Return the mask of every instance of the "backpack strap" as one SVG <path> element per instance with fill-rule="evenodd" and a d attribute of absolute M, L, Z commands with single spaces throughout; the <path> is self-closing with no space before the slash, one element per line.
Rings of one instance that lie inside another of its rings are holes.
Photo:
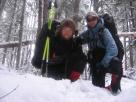
<path fill-rule="evenodd" d="M 98 35 L 98 36 L 103 45 L 104 45 L 103 35 L 104 29 L 105 31 L 105 26 L 104 26 L 99 30 Z"/>

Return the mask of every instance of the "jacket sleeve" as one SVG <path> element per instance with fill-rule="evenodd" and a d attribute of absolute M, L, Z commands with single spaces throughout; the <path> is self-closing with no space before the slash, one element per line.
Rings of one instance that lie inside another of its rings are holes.
<path fill-rule="evenodd" d="M 106 52 L 104 57 L 101 62 L 101 63 L 104 67 L 108 67 L 110 62 L 112 58 L 117 56 L 118 52 L 118 50 L 115 42 L 112 36 L 107 28 L 105 28 L 102 37 L 103 35 L 103 42 L 106 49 Z"/>
<path fill-rule="evenodd" d="M 76 71 L 82 73 L 83 73 L 85 67 L 87 60 L 86 62 L 86 57 L 82 50 L 82 46 L 77 46 L 79 47 L 75 47 L 75 49 L 74 49 L 69 57 L 70 57 L 70 61 L 69 59 L 70 62 L 68 63 L 68 67 L 69 69 L 70 67 L 71 71 Z"/>
<path fill-rule="evenodd" d="M 79 35 L 79 37 L 81 41 L 80 40 L 81 44 L 85 44 L 89 42 L 89 36 L 88 31 L 89 30 L 85 31 Z"/>
<path fill-rule="evenodd" d="M 42 29 L 38 36 L 37 37 L 35 45 L 35 49 L 33 58 L 32 59 L 32 65 L 37 68 L 41 68 L 42 56 L 45 42 L 45 40 L 47 36 L 46 37 L 47 28 L 47 24 L 45 24 L 42 28 Z"/>

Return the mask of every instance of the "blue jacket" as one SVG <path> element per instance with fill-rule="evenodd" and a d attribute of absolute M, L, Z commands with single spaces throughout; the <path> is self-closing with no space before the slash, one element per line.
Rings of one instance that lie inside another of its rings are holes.
<path fill-rule="evenodd" d="M 92 29 L 88 28 L 88 30 L 84 32 L 80 35 L 81 40 L 82 38 L 83 43 L 88 43 L 90 49 L 92 49 L 92 45 L 96 44 L 95 45 L 97 46 L 93 46 L 93 48 L 95 47 L 99 48 L 103 48 L 107 51 L 106 52 L 103 58 L 100 63 L 105 67 L 108 67 L 110 62 L 112 58 L 117 56 L 118 52 L 118 50 L 115 42 L 111 34 L 107 28 L 104 28 L 104 22 L 102 18 L 100 19 L 99 20 L 96 26 Z M 99 31 L 103 28 L 102 32 Z"/>

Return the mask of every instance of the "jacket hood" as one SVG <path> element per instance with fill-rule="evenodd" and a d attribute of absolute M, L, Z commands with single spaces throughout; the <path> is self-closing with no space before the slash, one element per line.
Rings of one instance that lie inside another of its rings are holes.
<path fill-rule="evenodd" d="M 98 32 L 102 29 L 104 28 L 104 22 L 103 18 L 99 18 L 98 22 L 95 27 L 91 29 L 91 28 L 88 27 L 88 29 L 92 31 L 94 34 Z"/>

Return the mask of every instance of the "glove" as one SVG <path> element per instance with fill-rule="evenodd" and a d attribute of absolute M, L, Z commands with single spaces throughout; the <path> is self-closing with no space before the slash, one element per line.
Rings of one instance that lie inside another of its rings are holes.
<path fill-rule="evenodd" d="M 76 71 L 72 71 L 70 76 L 70 80 L 73 82 L 79 79 L 80 75 L 80 73 Z"/>

